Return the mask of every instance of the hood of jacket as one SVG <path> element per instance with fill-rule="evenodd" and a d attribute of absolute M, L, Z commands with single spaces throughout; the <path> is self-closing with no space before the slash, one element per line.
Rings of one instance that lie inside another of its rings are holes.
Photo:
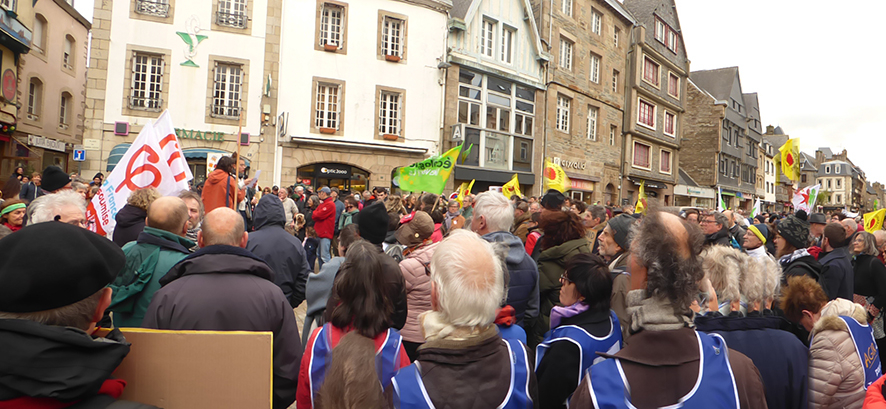
<path fill-rule="evenodd" d="M 274 282 L 274 275 L 272 270 L 266 262 L 243 248 L 225 245 L 212 245 L 201 249 L 185 258 L 173 267 L 160 281 L 161 286 L 165 286 L 171 282 L 188 275 L 207 274 L 244 274 L 253 275 Z"/>
<path fill-rule="evenodd" d="M 118 226 L 133 226 L 139 224 L 144 224 L 147 216 L 146 211 L 134 206 L 127 204 L 116 214 L 115 219 Z"/>
<path fill-rule="evenodd" d="M 74 328 L 44 325 L 32 321 L 13 319 L 0 319 L 0 401 L 23 397 L 41 397 L 66 401 L 82 399 L 96 395 L 105 380 L 109 379 L 130 350 L 130 345 L 116 329 L 105 338 L 92 338 L 83 331 Z"/>
<path fill-rule="evenodd" d="M 500 231 L 488 233 L 482 236 L 486 241 L 493 243 L 502 243 L 508 247 L 508 252 L 506 258 L 506 263 L 510 265 L 521 263 L 526 253 L 525 247 L 521 240 L 516 236 L 508 232 Z"/>
<path fill-rule="evenodd" d="M 254 224 L 256 231 L 268 226 L 278 226 L 282 228 L 286 225 L 285 212 L 282 202 L 277 196 L 269 195 L 263 195 L 254 209 Z"/>
<path fill-rule="evenodd" d="M 849 300 L 838 298 L 826 304 L 822 309 L 820 318 L 815 324 L 811 333 L 813 335 L 821 331 L 829 330 L 836 331 L 848 331 L 846 324 L 838 317 L 843 316 L 847 316 L 854 319 L 863 325 L 867 325 L 867 313 L 864 307 Z"/>
<path fill-rule="evenodd" d="M 205 182 L 204 186 L 209 185 L 213 185 L 224 184 L 228 179 L 231 175 L 224 171 L 220 169 L 214 169 L 208 176 Z M 231 189 L 235 189 L 238 187 L 234 184 Z"/>

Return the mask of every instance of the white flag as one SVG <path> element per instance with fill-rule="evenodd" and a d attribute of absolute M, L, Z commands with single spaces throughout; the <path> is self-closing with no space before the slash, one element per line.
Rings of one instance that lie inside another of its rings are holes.
<path fill-rule="evenodd" d="M 816 185 L 807 187 L 796 191 L 792 199 L 792 203 L 796 211 L 803 210 L 810 214 L 813 211 L 818 194 L 822 185 Z"/>
<path fill-rule="evenodd" d="M 182 191 L 189 189 L 188 182 L 193 179 L 193 175 L 187 163 L 181 148 L 181 145 L 178 139 L 168 110 L 165 110 L 153 125 L 155 133 L 162 152 L 161 156 L 166 160 L 175 178 L 174 179 Z"/>

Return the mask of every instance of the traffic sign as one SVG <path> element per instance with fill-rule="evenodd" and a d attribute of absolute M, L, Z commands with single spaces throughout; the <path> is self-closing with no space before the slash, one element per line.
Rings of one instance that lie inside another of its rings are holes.
<path fill-rule="evenodd" d="M 82 149 L 76 149 L 74 150 L 73 151 L 73 160 L 76 161 L 80 162 L 85 161 L 86 150 Z"/>

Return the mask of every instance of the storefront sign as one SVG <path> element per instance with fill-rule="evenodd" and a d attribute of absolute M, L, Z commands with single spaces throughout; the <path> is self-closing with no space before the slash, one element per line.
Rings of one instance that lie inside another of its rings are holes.
<path fill-rule="evenodd" d="M 565 169 L 570 169 L 585 170 L 587 166 L 587 161 L 574 161 L 566 159 L 562 159 L 558 157 L 554 157 L 553 162 L 558 165 Z"/>
<path fill-rule="evenodd" d="M 684 185 L 676 185 L 674 188 L 674 195 L 697 197 L 695 198 L 716 198 L 717 191 L 711 188 L 699 187 L 695 187 Z"/>
<path fill-rule="evenodd" d="M 593 182 L 571 178 L 570 179 L 571 189 L 576 190 L 590 191 L 590 192 L 594 191 L 595 183 Z"/>
<path fill-rule="evenodd" d="M 315 164 L 316 171 L 316 175 L 319 177 L 348 178 L 351 176 L 351 167 L 347 165 L 337 164 Z"/>
<path fill-rule="evenodd" d="M 101 149 L 101 140 L 97 139 L 83 139 L 83 145 L 84 149 L 89 151 L 92 150 L 92 151 Z"/>
<path fill-rule="evenodd" d="M 217 141 L 221 142 L 224 141 L 224 132 L 206 132 L 194 130 L 188 130 L 175 128 L 176 135 L 180 139 L 190 139 L 210 141 Z"/>
<path fill-rule="evenodd" d="M 28 135 L 28 144 L 32 146 L 55 151 L 61 152 L 65 152 L 65 142 L 60 141 L 52 139 L 34 135 Z"/>

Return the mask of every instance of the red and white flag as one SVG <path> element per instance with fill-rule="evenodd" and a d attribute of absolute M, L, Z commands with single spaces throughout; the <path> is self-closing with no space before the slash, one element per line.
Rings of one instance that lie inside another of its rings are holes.
<path fill-rule="evenodd" d="M 181 191 L 189 188 L 188 182 L 194 178 L 184 156 L 178 139 L 168 110 L 165 110 L 156 121 L 153 126 L 156 135 L 159 140 L 159 144 L 162 151 L 161 156 L 165 159 L 173 174 L 176 182 L 179 186 Z"/>

